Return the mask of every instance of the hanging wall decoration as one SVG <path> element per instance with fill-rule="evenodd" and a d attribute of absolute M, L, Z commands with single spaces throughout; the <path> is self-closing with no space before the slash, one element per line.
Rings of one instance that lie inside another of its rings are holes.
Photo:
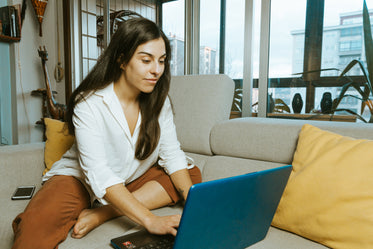
<path fill-rule="evenodd" d="M 44 18 L 44 14 L 48 0 L 31 0 L 37 18 L 40 26 L 39 31 L 39 36 L 42 36 L 42 23 Z"/>

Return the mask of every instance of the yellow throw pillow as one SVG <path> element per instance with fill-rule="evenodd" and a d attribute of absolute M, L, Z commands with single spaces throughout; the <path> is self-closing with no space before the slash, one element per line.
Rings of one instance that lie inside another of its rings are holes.
<path fill-rule="evenodd" d="M 332 248 L 348 249 L 355 248 L 373 248 L 373 141 L 346 137 L 311 126 L 307 124 L 302 127 L 293 161 L 293 169 L 273 221 L 272 225 L 318 242 Z"/>
<path fill-rule="evenodd" d="M 48 118 L 44 118 L 44 122 L 46 127 L 46 137 L 44 157 L 45 164 L 46 168 L 43 173 L 44 176 L 51 168 L 54 162 L 58 161 L 67 150 L 73 145 L 74 141 L 74 136 L 70 135 L 67 127 L 64 122 L 57 120 Z"/>

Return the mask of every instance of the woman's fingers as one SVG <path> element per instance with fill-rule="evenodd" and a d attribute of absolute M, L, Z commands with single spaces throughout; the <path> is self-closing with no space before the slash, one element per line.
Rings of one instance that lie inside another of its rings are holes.
<path fill-rule="evenodd" d="M 175 236 L 176 236 L 177 232 L 177 229 L 179 225 L 181 217 L 180 215 L 174 215 L 170 216 L 153 216 L 151 220 L 146 224 L 145 228 L 151 233 L 160 235 L 167 234 L 171 234 Z"/>

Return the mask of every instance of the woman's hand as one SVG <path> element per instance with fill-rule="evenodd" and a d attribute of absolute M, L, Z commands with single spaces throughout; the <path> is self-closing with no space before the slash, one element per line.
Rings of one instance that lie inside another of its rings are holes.
<path fill-rule="evenodd" d="M 160 235 L 167 234 L 171 234 L 174 236 L 176 236 L 180 221 L 181 217 L 180 215 L 162 216 L 157 216 L 153 215 L 153 216 L 147 218 L 144 222 L 144 226 L 150 233 Z"/>
<path fill-rule="evenodd" d="M 106 194 L 104 198 L 116 208 L 121 215 L 125 215 L 132 220 L 143 226 L 151 233 L 160 235 L 165 234 L 171 234 L 176 236 L 177 231 L 180 221 L 181 217 L 180 215 L 162 216 L 157 216 L 152 213 L 144 206 L 125 188 L 123 184 L 116 184 L 106 189 Z"/>

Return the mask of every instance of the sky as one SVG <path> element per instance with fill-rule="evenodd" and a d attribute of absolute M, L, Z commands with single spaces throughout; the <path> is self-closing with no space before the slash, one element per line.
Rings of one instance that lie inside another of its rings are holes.
<path fill-rule="evenodd" d="M 306 6 L 306 0 L 271 0 L 271 22 L 270 64 L 270 76 L 283 77 L 289 76 L 292 72 L 291 68 L 292 50 L 292 40 L 291 31 L 298 30 L 304 30 Z M 226 33 L 226 58 L 227 62 L 226 69 L 230 71 L 231 77 L 236 78 L 242 77 L 243 59 L 243 39 L 244 17 L 244 0 L 227 0 Z M 219 30 L 220 0 L 201 0 L 201 22 L 200 45 L 215 48 L 219 48 Z M 333 26 L 338 25 L 340 13 L 362 10 L 363 0 L 325 0 L 324 22 L 324 26 Z M 171 32 L 182 38 L 184 35 L 184 0 L 178 0 L 167 4 L 164 8 L 164 16 L 167 17 L 167 21 L 163 21 L 163 28 L 166 34 Z M 259 61 L 260 14 L 260 0 L 254 0 L 254 20 L 255 18 L 253 55 L 254 61 L 254 76 L 258 75 Z M 373 9 L 373 0 L 366 0 L 368 8 Z"/>

